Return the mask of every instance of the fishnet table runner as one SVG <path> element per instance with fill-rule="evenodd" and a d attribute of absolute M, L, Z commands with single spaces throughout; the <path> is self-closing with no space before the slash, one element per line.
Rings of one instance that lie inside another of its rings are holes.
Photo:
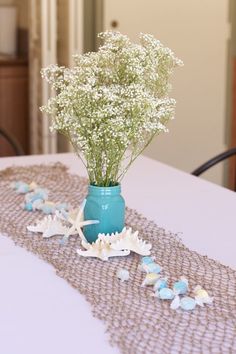
<path fill-rule="evenodd" d="M 79 238 L 71 237 L 69 242 L 64 246 L 59 245 L 59 236 L 51 239 L 43 239 L 41 235 L 33 234 L 26 230 L 26 226 L 43 217 L 42 213 L 38 212 L 30 213 L 22 209 L 23 196 L 10 189 L 10 182 L 20 180 L 27 182 L 36 181 L 40 186 L 50 189 L 50 200 L 57 202 L 69 202 L 73 207 L 77 207 L 84 197 L 87 189 L 87 179 L 69 174 L 65 166 L 59 163 L 52 165 L 43 165 L 9 168 L 0 172 L 0 232 L 12 238 L 17 245 L 21 246 L 34 253 L 54 266 L 58 274 L 84 295 L 91 305 L 94 316 L 105 322 L 111 344 L 118 346 L 121 352 L 126 354 L 173 353 L 236 353 L 236 271 L 217 262 L 188 249 L 176 235 L 167 232 L 139 214 L 134 210 L 127 208 L 126 213 L 126 224 L 139 231 L 141 237 L 151 242 L 153 246 L 152 253 L 163 268 L 171 283 L 183 275 L 189 280 L 190 288 L 198 284 L 203 285 L 215 299 L 213 305 L 202 308 L 198 307 L 192 312 L 174 311 L 170 309 L 170 303 L 151 297 L 152 288 L 140 286 L 145 275 L 137 269 L 140 262 L 140 256 L 133 254 L 127 257 L 114 258 L 107 262 L 103 262 L 99 260 L 80 257 L 75 253 L 80 244 Z M 130 272 L 130 278 L 129 282 L 121 283 L 116 276 L 116 270 L 121 267 L 127 268 Z"/>

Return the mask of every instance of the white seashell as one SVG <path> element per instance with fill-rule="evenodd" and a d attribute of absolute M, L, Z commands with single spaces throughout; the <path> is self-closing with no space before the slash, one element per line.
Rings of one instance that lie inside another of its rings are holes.
<path fill-rule="evenodd" d="M 120 234 L 115 237 L 114 238 L 114 242 L 112 242 L 111 247 L 112 249 L 117 250 L 129 250 L 134 252 L 143 256 L 146 256 L 150 255 L 150 251 L 152 247 L 152 245 L 143 240 L 138 238 L 138 231 L 136 231 L 132 233 L 132 228 L 126 229 L 125 227 Z"/>
<path fill-rule="evenodd" d="M 209 296 L 206 290 L 204 289 L 199 285 L 197 285 L 194 290 L 195 299 L 197 304 L 198 305 L 202 307 L 205 305 L 203 304 L 212 304 L 214 299 L 214 298 Z"/>
<path fill-rule="evenodd" d="M 172 301 L 170 307 L 171 309 L 175 310 L 179 308 L 180 306 L 180 299 L 179 295 L 176 295 Z"/>
<path fill-rule="evenodd" d="M 128 281 L 129 279 L 129 271 L 127 269 L 121 268 L 119 269 L 118 270 L 116 274 L 117 276 L 121 281 L 121 282 Z"/>

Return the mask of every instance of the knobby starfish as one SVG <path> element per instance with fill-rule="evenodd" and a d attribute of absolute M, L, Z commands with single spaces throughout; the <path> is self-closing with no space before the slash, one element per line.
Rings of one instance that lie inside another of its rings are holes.
<path fill-rule="evenodd" d="M 50 237 L 58 235 L 64 235 L 61 241 L 62 245 L 68 240 L 70 236 L 78 234 L 83 242 L 87 242 L 87 241 L 83 233 L 82 228 L 85 226 L 99 223 L 99 220 L 84 220 L 83 215 L 84 208 L 86 203 L 86 198 L 79 208 L 71 211 L 67 213 L 63 211 L 56 211 L 55 215 L 54 217 L 48 216 L 41 220 L 37 221 L 36 225 L 31 225 L 26 228 L 32 232 L 38 232 L 43 234 L 43 237 Z"/>

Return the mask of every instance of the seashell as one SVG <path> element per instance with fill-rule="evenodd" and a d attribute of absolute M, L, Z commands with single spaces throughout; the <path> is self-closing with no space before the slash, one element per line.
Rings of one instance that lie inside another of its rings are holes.
<path fill-rule="evenodd" d="M 180 277 L 180 280 L 176 281 L 173 286 L 173 289 L 176 295 L 177 294 L 183 295 L 187 293 L 188 289 L 188 280 L 186 278 L 182 277 Z"/>
<path fill-rule="evenodd" d="M 154 290 L 155 292 L 160 290 L 164 288 L 167 288 L 167 278 L 159 278 L 154 285 Z"/>
<path fill-rule="evenodd" d="M 28 202 L 28 203 L 23 204 L 23 209 L 27 211 L 33 211 L 34 210 L 33 207 L 33 203 Z"/>
<path fill-rule="evenodd" d="M 142 257 L 142 262 L 141 260 L 142 265 L 147 265 L 154 262 L 155 258 L 156 257 L 144 256 L 146 257 Z"/>
<path fill-rule="evenodd" d="M 129 271 L 127 269 L 121 268 L 119 269 L 118 270 L 116 274 L 117 276 L 121 281 L 121 282 L 128 281 L 129 279 Z"/>
<path fill-rule="evenodd" d="M 55 211 L 55 203 L 48 201 L 46 201 L 41 205 L 40 210 L 45 214 L 53 214 Z"/>
<path fill-rule="evenodd" d="M 206 290 L 204 289 L 199 285 L 197 285 L 194 290 L 193 292 L 195 296 L 196 303 L 200 306 L 204 306 L 204 304 L 212 304 L 214 298 L 209 296 Z"/>
<path fill-rule="evenodd" d="M 176 295 L 171 303 L 170 308 L 174 310 L 178 309 L 180 305 L 180 297 L 177 295 Z"/>
<path fill-rule="evenodd" d="M 38 188 L 39 188 L 37 184 L 33 181 L 29 184 L 29 188 L 31 192 L 32 191 Z"/>
<path fill-rule="evenodd" d="M 127 229 L 125 227 L 117 237 L 118 239 L 113 242 L 112 242 L 111 246 L 113 250 L 129 250 L 144 256 L 148 256 L 150 254 L 150 250 L 152 247 L 152 245 L 143 240 L 138 238 L 138 231 L 136 231 L 132 233 L 132 228 Z"/>
<path fill-rule="evenodd" d="M 143 280 L 142 286 L 149 285 L 154 285 L 159 278 L 160 276 L 156 273 L 148 273 L 145 277 L 144 282 Z"/>
<path fill-rule="evenodd" d="M 44 238 L 48 238 L 57 235 L 64 235 L 68 232 L 69 228 L 67 226 L 63 225 L 61 221 L 55 216 L 54 216 L 48 215 L 50 216 L 47 216 L 43 219 L 39 221 L 34 225 L 27 226 L 27 230 L 36 233 L 42 233 Z"/>
<path fill-rule="evenodd" d="M 25 195 L 25 203 L 30 202 L 32 203 L 38 199 L 43 200 L 47 200 L 48 198 L 48 190 L 46 189 L 38 188 L 33 191 Z"/>
<path fill-rule="evenodd" d="M 30 189 L 28 184 L 23 182 L 19 182 L 15 184 L 16 193 L 20 194 L 24 194 L 28 193 Z"/>
<path fill-rule="evenodd" d="M 193 310 L 196 306 L 196 302 L 195 299 L 194 299 L 190 297 L 186 296 L 187 297 L 183 297 L 180 301 L 180 307 L 184 310 L 189 311 Z"/>
<path fill-rule="evenodd" d="M 145 264 L 144 264 L 141 266 L 144 271 L 146 271 L 146 273 L 158 273 L 156 274 L 160 273 L 162 269 L 161 266 L 154 262 L 153 263 Z"/>
<path fill-rule="evenodd" d="M 156 293 L 157 297 L 158 297 L 163 300 L 172 300 L 174 297 L 174 293 L 172 289 L 168 288 L 164 288 L 160 289 L 160 291 Z"/>

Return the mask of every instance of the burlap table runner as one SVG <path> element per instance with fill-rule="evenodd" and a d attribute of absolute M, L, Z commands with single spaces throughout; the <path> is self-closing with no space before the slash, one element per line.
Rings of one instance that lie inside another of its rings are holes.
<path fill-rule="evenodd" d="M 64 246 L 59 245 L 59 236 L 51 239 L 43 239 L 41 235 L 33 234 L 26 230 L 26 226 L 43 217 L 42 213 L 36 212 L 32 213 L 22 210 L 21 203 L 25 197 L 10 189 L 10 182 L 20 180 L 27 182 L 36 181 L 40 186 L 50 189 L 50 200 L 57 202 L 69 202 L 74 208 L 82 201 L 86 193 L 87 185 L 87 179 L 69 174 L 64 166 L 58 163 L 54 165 L 47 165 L 10 168 L 0 172 L 0 232 L 9 236 L 19 245 L 34 253 L 54 266 L 58 274 L 84 295 L 91 305 L 94 316 L 105 322 L 111 344 L 119 347 L 121 352 L 126 354 L 173 353 L 236 353 L 236 271 L 217 262 L 188 249 L 176 235 L 167 232 L 139 214 L 134 210 L 127 208 L 126 213 L 126 223 L 133 228 L 139 230 L 140 236 L 153 244 L 152 253 L 163 268 L 171 283 L 183 275 L 189 280 L 190 288 L 198 284 L 203 285 L 215 299 L 213 305 L 202 308 L 198 307 L 192 312 L 177 311 L 171 310 L 169 302 L 159 300 L 150 296 L 153 292 L 152 288 L 140 286 L 144 277 L 143 273 L 137 269 L 140 262 L 140 256 L 133 254 L 127 257 L 114 258 L 105 263 L 99 260 L 80 257 L 75 253 L 80 244 L 79 238 L 71 237 L 69 242 Z M 129 282 L 121 283 L 116 276 L 116 270 L 121 267 L 127 268 L 130 272 L 130 278 Z"/>

